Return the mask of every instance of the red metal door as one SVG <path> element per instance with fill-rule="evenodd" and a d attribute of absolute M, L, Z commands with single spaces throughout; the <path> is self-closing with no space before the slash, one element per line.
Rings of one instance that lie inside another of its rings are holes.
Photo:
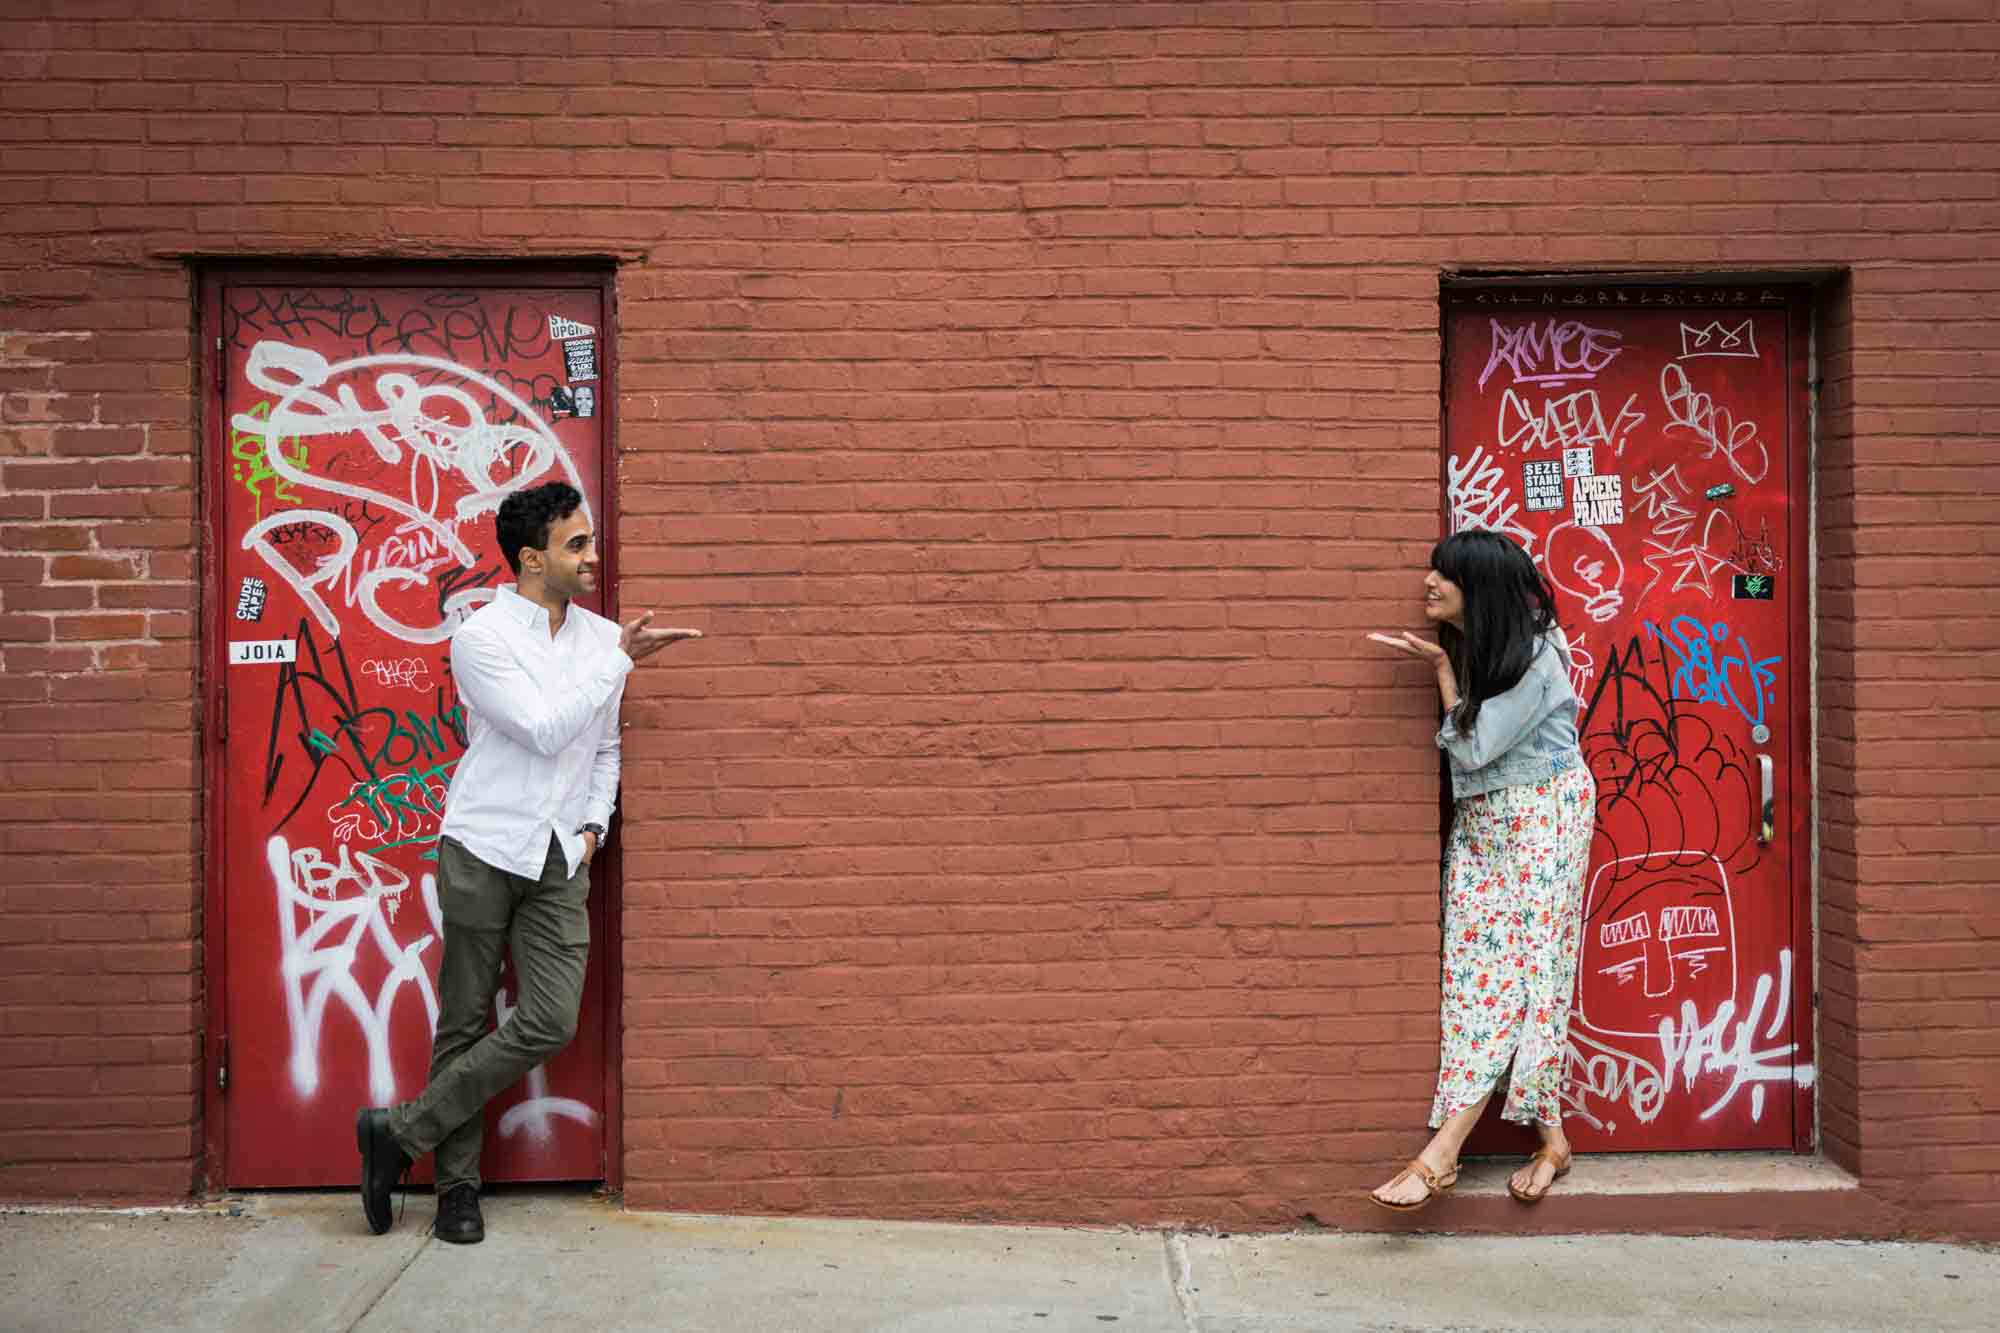
<path fill-rule="evenodd" d="M 1808 721 L 1806 515 L 1808 312 L 1801 293 L 1780 286 L 1477 288 L 1449 292 L 1444 315 L 1447 527 L 1499 529 L 1522 541 L 1558 589 L 1560 621 L 1575 648 L 1583 746 L 1600 791 L 1564 1096 L 1568 1132 L 1586 1151 L 1810 1147 L 1811 1133 Z"/>
<path fill-rule="evenodd" d="M 450 675 L 449 632 L 512 577 L 493 540 L 492 513 L 509 492 L 556 478 L 578 485 L 602 530 L 607 310 L 603 281 L 588 276 L 559 286 L 516 281 L 454 285 L 339 285 L 219 278 L 207 283 L 205 313 L 217 408 L 212 423 L 210 640 L 212 753 L 210 843 L 210 1166 L 228 1186 L 334 1185 L 355 1179 L 354 1110 L 412 1097 L 426 1082 L 442 937 L 434 874 L 444 792 L 466 741 L 465 716 Z M 604 883 L 592 895 L 593 950 L 578 1033 L 570 1047 L 490 1106 L 484 1163 L 490 1180 L 591 1179 L 606 1175 L 607 1052 Z M 517 994 L 510 965 L 496 1006 L 503 1015 Z"/>

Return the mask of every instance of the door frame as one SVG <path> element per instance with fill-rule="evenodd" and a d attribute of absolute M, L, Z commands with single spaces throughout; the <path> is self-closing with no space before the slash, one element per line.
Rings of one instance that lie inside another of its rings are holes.
<path fill-rule="evenodd" d="M 497 286 L 599 290 L 604 328 L 598 340 L 602 434 L 598 478 L 606 615 L 618 617 L 620 543 L 614 538 L 619 510 L 617 454 L 618 359 L 616 269 L 609 259 L 429 263 L 421 260 L 378 259 L 361 261 L 205 261 L 194 267 L 197 336 L 194 359 L 196 433 L 203 455 L 197 471 L 200 543 L 198 599 L 201 639 L 198 658 L 199 730 L 203 792 L 201 821 L 202 941 L 199 1072 L 202 1122 L 198 1187 L 213 1191 L 229 1188 L 227 1094 L 220 1075 L 228 1068 L 227 901 L 223 876 L 227 802 L 221 798 L 226 768 L 226 595 L 221 583 L 226 535 L 224 504 L 228 459 L 220 303 L 223 288 L 239 285 Z M 603 905 L 602 991 L 596 998 L 604 1014 L 603 1179 L 609 1189 L 623 1188 L 622 1052 L 622 844 L 615 817 L 601 872 L 591 884 Z"/>
<path fill-rule="evenodd" d="M 1789 997 L 1795 1030 L 1792 1152 L 1807 1155 L 1818 1151 L 1818 886 L 1819 808 L 1815 784 L 1821 745 L 1817 727 L 1818 664 L 1815 654 L 1819 583 L 1812 560 L 1817 534 L 1817 342 L 1824 291 L 1845 276 L 1837 269 L 1604 272 L 1470 269 L 1440 271 L 1438 315 L 1440 533 L 1449 531 L 1449 497 L 1444 493 L 1449 382 L 1446 348 L 1450 313 L 1467 308 L 1514 312 L 1633 308 L 1685 312 L 1731 303 L 1783 310 L 1792 354 L 1786 369 L 1787 423 L 1784 458 L 1798 521 L 1790 525 L 1785 558 L 1790 570 L 1804 572 L 1797 615 L 1791 617 L 1787 640 L 1792 662 L 1803 664 L 1803 676 L 1790 694 L 1792 734 L 1801 738 L 1793 811 L 1780 815 L 1779 828 L 1796 831 L 1787 880 L 1792 906 L 1790 941 L 1795 962 Z M 1447 785 L 1440 806 L 1448 828 L 1451 804 Z M 1811 1069 L 1812 1079 L 1800 1086 L 1796 1072 Z"/>

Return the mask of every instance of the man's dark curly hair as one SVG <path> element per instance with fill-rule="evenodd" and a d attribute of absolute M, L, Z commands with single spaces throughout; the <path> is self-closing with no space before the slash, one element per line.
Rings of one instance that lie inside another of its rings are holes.
<path fill-rule="evenodd" d="M 521 550 L 525 547 L 540 549 L 546 547 L 552 525 L 574 513 L 583 504 L 583 496 L 576 488 L 564 482 L 556 481 L 509 495 L 498 508 L 495 519 L 495 529 L 501 551 L 517 577 L 521 571 Z"/>

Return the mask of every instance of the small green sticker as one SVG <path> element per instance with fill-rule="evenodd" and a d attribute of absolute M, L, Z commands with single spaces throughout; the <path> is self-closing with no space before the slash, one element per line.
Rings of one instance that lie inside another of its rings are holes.
<path fill-rule="evenodd" d="M 1773 600 L 1775 580 L 1772 576 L 1758 574 L 1738 574 L 1733 576 L 1733 596 L 1739 600 Z"/>

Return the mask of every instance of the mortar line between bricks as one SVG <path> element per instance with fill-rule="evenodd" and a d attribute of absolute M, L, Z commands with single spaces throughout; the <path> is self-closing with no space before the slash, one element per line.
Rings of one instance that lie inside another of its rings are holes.
<path fill-rule="evenodd" d="M 1199 1333 L 1199 1322 L 1194 1308 L 1191 1263 L 1186 1247 L 1184 1233 L 1169 1229 L 1163 1235 L 1165 1254 L 1170 1285 L 1185 1333 Z"/>

